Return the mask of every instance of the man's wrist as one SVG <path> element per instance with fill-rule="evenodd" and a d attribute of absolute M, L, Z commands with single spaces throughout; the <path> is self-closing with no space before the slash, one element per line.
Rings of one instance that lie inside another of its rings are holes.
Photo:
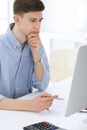
<path fill-rule="evenodd" d="M 42 61 L 41 58 L 38 62 L 34 62 L 34 66 L 37 66 L 42 65 Z"/>

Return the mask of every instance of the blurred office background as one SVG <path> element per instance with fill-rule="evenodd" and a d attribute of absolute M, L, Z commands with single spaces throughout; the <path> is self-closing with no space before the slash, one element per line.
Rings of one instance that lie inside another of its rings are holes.
<path fill-rule="evenodd" d="M 87 0 L 41 0 L 44 2 L 45 6 L 45 10 L 43 13 L 44 20 L 43 20 L 41 28 L 41 34 L 42 42 L 45 47 L 49 62 L 50 66 L 51 82 L 54 82 L 65 79 L 66 78 L 73 75 L 76 58 L 78 50 L 78 48 L 82 45 L 87 44 Z M 0 0 L 0 34 L 4 33 L 6 30 L 10 22 L 13 22 L 13 7 L 12 9 L 13 1 L 15 0 Z"/>

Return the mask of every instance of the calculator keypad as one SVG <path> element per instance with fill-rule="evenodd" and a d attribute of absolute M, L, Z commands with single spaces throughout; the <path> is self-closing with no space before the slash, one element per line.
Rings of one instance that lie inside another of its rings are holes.
<path fill-rule="evenodd" d="M 64 129 L 59 127 L 52 124 L 48 122 L 44 121 L 45 122 L 41 122 L 34 124 L 24 127 L 24 130 L 66 130 Z"/>

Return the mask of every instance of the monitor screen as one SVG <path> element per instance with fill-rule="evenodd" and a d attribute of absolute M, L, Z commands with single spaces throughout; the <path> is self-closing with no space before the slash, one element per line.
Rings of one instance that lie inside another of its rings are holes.
<path fill-rule="evenodd" d="M 71 87 L 68 99 L 66 110 L 65 116 L 67 117 L 85 108 L 87 108 L 87 45 L 83 45 L 85 46 L 81 46 L 78 51 L 76 62 L 74 73 Z"/>

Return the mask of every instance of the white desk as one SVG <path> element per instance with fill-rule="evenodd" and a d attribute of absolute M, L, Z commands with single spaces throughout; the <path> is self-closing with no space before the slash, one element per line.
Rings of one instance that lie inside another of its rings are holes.
<path fill-rule="evenodd" d="M 71 82 L 69 78 L 68 80 L 65 80 L 50 86 L 51 87 L 48 87 L 46 91 L 53 93 L 51 94 L 56 94 L 58 93 L 60 97 L 65 98 L 63 99 L 66 99 L 61 101 L 56 99 L 53 104 L 49 111 L 46 110 L 39 113 L 37 113 L 26 111 L 28 112 L 24 111 L 10 111 L 0 110 L 0 130 L 23 130 L 23 127 L 28 125 L 34 123 L 41 121 L 47 121 L 52 123 L 56 125 L 61 127 L 66 128 L 69 130 L 87 130 L 87 124 L 83 123 L 83 120 L 87 118 L 87 114 L 85 113 L 77 113 L 71 116 L 66 118 L 67 117 L 64 117 L 66 105 L 66 102 L 69 91 L 70 86 Z M 30 98 L 35 96 L 39 94 L 39 92 L 35 92 L 35 93 L 28 95 L 22 98 Z"/>

